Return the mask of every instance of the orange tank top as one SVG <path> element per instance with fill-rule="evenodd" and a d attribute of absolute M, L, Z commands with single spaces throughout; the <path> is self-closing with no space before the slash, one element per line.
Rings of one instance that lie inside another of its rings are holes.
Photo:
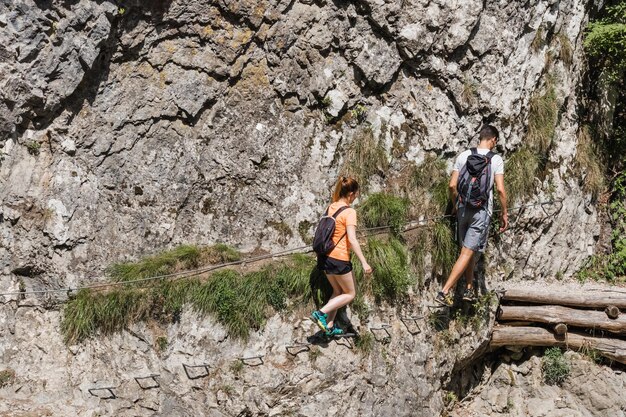
<path fill-rule="evenodd" d="M 356 227 L 357 221 L 356 211 L 352 208 L 348 208 L 344 210 L 337 216 L 335 230 L 332 239 L 336 246 L 329 254 L 328 256 L 332 258 L 344 261 L 350 261 L 350 246 L 346 232 L 347 230 L 347 226 L 352 225 Z M 334 202 L 329 206 L 328 215 L 331 216 L 341 207 L 347 206 L 347 204 L 343 202 Z"/>

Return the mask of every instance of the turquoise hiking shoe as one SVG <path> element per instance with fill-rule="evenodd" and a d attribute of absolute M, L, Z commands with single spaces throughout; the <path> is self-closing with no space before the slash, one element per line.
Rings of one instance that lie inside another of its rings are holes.
<path fill-rule="evenodd" d="M 326 334 L 327 337 L 340 336 L 345 334 L 345 332 L 340 328 L 336 326 L 332 326 L 334 327 L 328 329 L 325 334 Z"/>
<path fill-rule="evenodd" d="M 325 332 L 329 332 L 327 321 L 327 314 L 323 313 L 320 311 L 314 311 L 311 315 L 311 319 L 319 328 Z"/>

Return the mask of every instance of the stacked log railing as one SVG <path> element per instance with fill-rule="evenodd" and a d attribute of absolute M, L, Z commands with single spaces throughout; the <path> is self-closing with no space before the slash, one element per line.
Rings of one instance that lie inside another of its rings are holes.
<path fill-rule="evenodd" d="M 576 350 L 593 350 L 611 360 L 626 364 L 626 292 L 626 288 L 614 287 L 603 289 L 579 289 L 575 290 L 556 287 L 541 288 L 535 287 L 511 287 L 500 292 L 500 304 L 497 316 L 497 323 L 492 334 L 491 347 L 495 349 L 504 346 L 558 346 Z"/>

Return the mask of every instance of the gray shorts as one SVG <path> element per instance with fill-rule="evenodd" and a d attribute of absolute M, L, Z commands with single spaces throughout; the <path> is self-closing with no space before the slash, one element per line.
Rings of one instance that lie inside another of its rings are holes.
<path fill-rule="evenodd" d="M 460 245 L 476 252 L 484 252 L 486 246 L 490 223 L 491 219 L 486 208 L 481 208 L 477 209 L 470 207 L 459 207 L 457 214 L 457 220 L 458 240 Z"/>

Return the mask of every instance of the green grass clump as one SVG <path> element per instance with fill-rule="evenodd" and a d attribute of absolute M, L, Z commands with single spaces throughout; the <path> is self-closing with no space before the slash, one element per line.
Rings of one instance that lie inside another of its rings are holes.
<path fill-rule="evenodd" d="M 508 203 L 511 206 L 522 198 L 533 194 L 535 187 L 535 178 L 539 169 L 540 162 L 537 153 L 532 150 L 528 147 L 522 147 L 511 155 L 507 160 L 506 165 L 506 172 L 504 177 Z"/>
<path fill-rule="evenodd" d="M 403 198 L 383 193 L 375 193 L 368 196 L 366 200 L 359 206 L 359 217 L 363 222 L 366 227 L 390 226 L 391 231 L 394 235 L 399 236 L 402 229 L 407 220 L 409 203 L 408 199 Z"/>
<path fill-rule="evenodd" d="M 564 356 L 560 348 L 556 347 L 546 349 L 542 362 L 542 369 L 545 382 L 550 385 L 558 385 L 565 381 L 565 380 L 570 373 L 570 364 Z"/>
<path fill-rule="evenodd" d="M 1 371 L 0 372 L 0 388 L 4 388 L 6 386 L 10 385 L 14 382 L 16 375 L 14 370 L 10 369 L 5 369 Z"/>
<path fill-rule="evenodd" d="M 359 333 L 355 340 L 355 346 L 363 355 L 367 355 L 372 351 L 374 343 L 374 337 L 372 333 L 368 331 L 363 332 Z"/>
<path fill-rule="evenodd" d="M 236 338 L 247 339 L 251 329 L 259 329 L 265 321 L 270 310 L 280 311 L 286 308 L 290 299 L 294 304 L 307 302 L 311 296 L 309 281 L 316 260 L 306 255 L 294 255 L 287 261 L 270 264 L 261 270 L 243 275 L 233 270 L 223 270 L 215 272 L 204 282 L 197 279 L 159 280 L 148 283 L 146 288 L 124 285 L 107 292 L 81 290 L 65 304 L 61 328 L 67 343 L 79 342 L 97 333 L 108 334 L 124 329 L 132 323 L 150 318 L 164 322 L 175 321 L 185 305 L 189 305 L 200 315 L 212 314 Z"/>
<path fill-rule="evenodd" d="M 574 161 L 577 169 L 580 173 L 582 177 L 583 190 L 591 194 L 594 201 L 596 201 L 598 197 L 606 188 L 603 166 L 603 162 L 599 152 L 591 136 L 590 128 L 587 126 L 583 126 L 580 131 L 578 137 L 578 142 L 576 148 L 576 155 Z"/>
<path fill-rule="evenodd" d="M 388 155 L 381 141 L 375 138 L 371 128 L 368 127 L 359 129 L 355 134 L 346 152 L 346 158 L 341 170 L 342 174 L 354 177 L 357 181 L 363 190 L 367 190 L 370 177 L 376 174 L 383 175 L 389 167 Z"/>
<path fill-rule="evenodd" d="M 357 282 L 360 290 L 374 295 L 377 300 L 393 301 L 407 294 L 409 287 L 415 282 L 409 271 L 409 267 L 407 249 L 400 241 L 392 237 L 385 241 L 370 237 L 364 250 L 364 254 L 370 265 L 373 269 L 373 273 L 369 276 L 364 276 L 360 262 L 356 261 L 354 270 L 357 278 Z"/>
<path fill-rule="evenodd" d="M 188 245 L 183 245 L 172 250 L 163 252 L 154 256 L 145 258 L 140 261 L 114 264 L 107 271 L 113 280 L 119 282 L 123 282 L 163 275 L 171 273 L 177 268 L 180 270 L 193 268 L 197 267 L 201 254 L 201 249 L 196 246 Z"/>
<path fill-rule="evenodd" d="M 553 77 L 548 76 L 546 81 L 545 92 L 542 94 L 535 93 L 530 100 L 530 106 L 528 118 L 528 125 L 527 142 L 532 149 L 541 154 L 546 153 L 552 143 L 558 118 L 558 107 L 556 94 Z"/>
<path fill-rule="evenodd" d="M 448 222 L 444 220 L 440 220 L 435 223 L 432 229 L 432 260 L 434 269 L 440 271 L 443 276 L 449 275 L 449 274 L 456 260 L 457 248 L 452 230 Z"/>
<path fill-rule="evenodd" d="M 237 261 L 241 259 L 241 253 L 237 250 L 227 245 L 221 243 L 201 249 L 201 260 L 205 262 L 202 263 L 207 263 L 214 264 Z"/>
<path fill-rule="evenodd" d="M 567 36 L 563 33 L 559 33 L 557 36 L 560 46 L 559 53 L 559 57 L 564 64 L 569 68 L 572 65 L 574 52 L 571 42 Z"/>

